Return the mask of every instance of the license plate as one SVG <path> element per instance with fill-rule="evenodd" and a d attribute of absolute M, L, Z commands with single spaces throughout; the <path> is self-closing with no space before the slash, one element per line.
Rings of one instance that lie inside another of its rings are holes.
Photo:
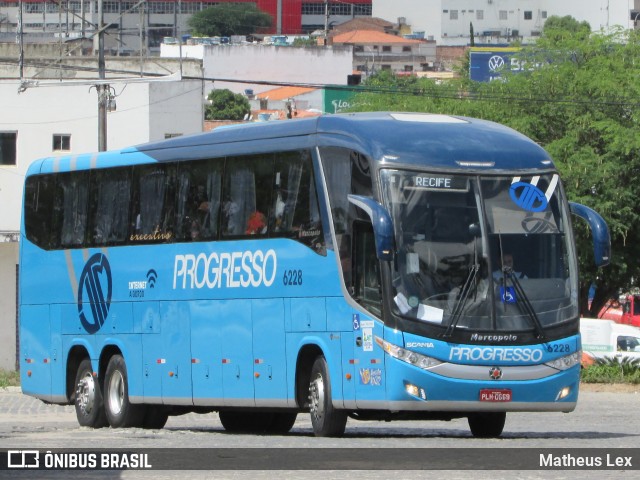
<path fill-rule="evenodd" d="M 481 389 L 480 392 L 480 401 L 491 402 L 510 402 L 512 399 L 512 391 L 509 389 Z"/>

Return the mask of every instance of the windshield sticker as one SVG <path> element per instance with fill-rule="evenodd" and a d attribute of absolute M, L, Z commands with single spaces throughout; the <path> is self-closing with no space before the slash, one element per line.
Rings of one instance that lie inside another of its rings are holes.
<path fill-rule="evenodd" d="M 508 287 L 500 286 L 500 294 L 501 302 L 508 304 L 513 304 L 517 303 L 515 288 L 513 287 Z"/>
<path fill-rule="evenodd" d="M 553 176 L 545 192 L 536 186 L 541 177 L 535 175 L 530 182 L 521 181 L 521 177 L 514 177 L 509 191 L 512 201 L 519 207 L 527 211 L 534 212 L 540 212 L 546 209 L 549 202 L 558 184 L 558 174 Z"/>
<path fill-rule="evenodd" d="M 424 304 L 420 304 L 418 308 L 417 317 L 422 320 L 431 322 L 436 323 L 442 323 L 444 310 L 437 308 Z"/>

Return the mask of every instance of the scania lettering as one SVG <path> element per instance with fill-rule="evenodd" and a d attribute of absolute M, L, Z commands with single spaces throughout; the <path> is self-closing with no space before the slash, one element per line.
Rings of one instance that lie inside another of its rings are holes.
<path fill-rule="evenodd" d="M 545 149 L 511 129 L 488 121 L 442 115 L 375 112 L 242 125 L 106 152 L 69 154 L 33 161 L 25 178 L 20 250 L 19 295 L 21 387 L 24 393 L 54 404 L 73 404 L 80 426 L 162 428 L 170 415 L 216 412 L 224 428 L 232 432 L 287 433 L 300 413 L 308 413 L 315 436 L 342 436 L 350 421 L 467 419 L 474 437 L 496 437 L 502 433 L 507 412 L 571 412 L 577 405 L 580 367 L 578 267 L 570 215 L 586 220 L 593 233 L 594 260 L 599 267 L 608 264 L 610 243 L 607 224 L 595 211 L 567 199 L 558 171 Z"/>

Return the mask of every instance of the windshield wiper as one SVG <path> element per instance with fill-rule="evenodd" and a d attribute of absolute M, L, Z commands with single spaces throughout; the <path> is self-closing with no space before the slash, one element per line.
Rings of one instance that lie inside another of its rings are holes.
<path fill-rule="evenodd" d="M 442 335 L 443 338 L 451 337 L 456 328 L 458 322 L 461 317 L 464 307 L 471 291 L 471 287 L 475 282 L 480 266 L 478 263 L 476 263 L 470 267 L 469 272 L 466 278 L 460 294 L 460 297 L 456 303 L 452 312 L 451 321 L 444 333 Z M 477 294 L 477 287 L 476 292 Z"/>
<path fill-rule="evenodd" d="M 479 224 L 473 223 L 469 227 L 469 232 L 474 238 L 473 243 L 474 247 L 473 258 L 474 264 L 470 266 L 469 272 L 465 280 L 459 299 L 456 303 L 452 312 L 451 321 L 444 333 L 442 335 L 443 338 L 451 337 L 456 328 L 458 322 L 462 315 L 463 310 L 469 296 L 471 290 L 471 286 L 475 284 L 474 295 L 477 295 L 477 285 L 476 278 L 480 269 L 480 265 L 478 261 L 478 253 L 476 239 L 480 234 Z"/>
<path fill-rule="evenodd" d="M 523 308 L 531 320 L 537 333 L 536 337 L 539 339 L 545 339 L 544 330 L 540 321 L 523 288 L 511 269 L 506 268 L 504 270 L 509 270 L 509 272 L 505 271 L 505 275 L 511 278 L 516 294 L 516 298 L 521 299 L 518 303 L 523 305 Z M 504 289 L 506 290 L 506 283 Z"/>

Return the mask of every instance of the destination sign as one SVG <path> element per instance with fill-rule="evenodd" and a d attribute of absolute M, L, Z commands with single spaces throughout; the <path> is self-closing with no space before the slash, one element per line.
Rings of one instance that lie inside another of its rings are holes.
<path fill-rule="evenodd" d="M 419 189 L 438 190 L 443 190 L 468 191 L 468 184 L 467 177 L 458 176 L 438 175 L 421 174 L 419 175 L 415 175 L 413 179 L 413 188 Z"/>

